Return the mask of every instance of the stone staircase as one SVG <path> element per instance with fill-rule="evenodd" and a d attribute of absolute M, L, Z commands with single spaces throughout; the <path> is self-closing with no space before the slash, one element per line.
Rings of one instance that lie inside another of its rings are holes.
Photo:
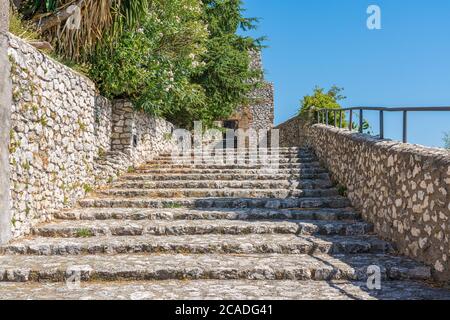
<path fill-rule="evenodd" d="M 278 150 L 280 154 L 280 169 L 270 172 L 257 165 L 177 164 L 167 153 L 127 174 L 107 188 L 99 190 L 80 202 L 78 208 L 58 213 L 55 222 L 35 227 L 32 236 L 17 240 L 1 248 L 0 263 L 0 298 L 80 299 L 291 299 L 450 299 L 450 292 L 426 286 L 423 282 L 431 279 L 430 268 L 396 255 L 394 245 L 376 238 L 371 225 L 363 221 L 332 183 L 328 174 L 309 149 L 283 148 Z M 381 269 L 382 290 L 369 290 L 366 285 L 367 268 L 375 265 Z M 65 282 L 74 278 L 82 279 L 81 287 Z"/>

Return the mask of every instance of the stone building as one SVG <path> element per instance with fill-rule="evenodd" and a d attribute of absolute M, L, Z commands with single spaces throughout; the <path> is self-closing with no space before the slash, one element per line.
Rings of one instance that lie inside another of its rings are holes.
<path fill-rule="evenodd" d="M 273 128 L 274 124 L 274 89 L 273 84 L 268 82 L 263 79 L 261 87 L 254 90 L 249 97 L 251 102 L 249 105 L 241 106 L 230 118 L 223 122 L 223 126 L 226 128 L 235 129 L 242 129 L 247 130 L 251 128 L 257 130 L 265 129 L 269 130 Z M 252 61 L 251 68 L 263 71 L 262 59 L 260 51 L 252 51 L 251 54 Z"/>

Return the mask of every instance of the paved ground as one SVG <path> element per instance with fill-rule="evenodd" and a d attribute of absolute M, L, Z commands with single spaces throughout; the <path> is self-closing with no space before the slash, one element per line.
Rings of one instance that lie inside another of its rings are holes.
<path fill-rule="evenodd" d="M 66 284 L 8 283 L 0 283 L 0 296 L 4 299 L 32 299 L 43 300 L 47 299 L 96 300 L 131 300 L 176 300 L 180 299 L 193 300 L 209 299 L 214 300 L 258 300 L 263 299 L 274 300 L 385 300 L 450 299 L 450 291 L 431 288 L 415 282 L 393 281 L 382 283 L 382 290 L 369 291 L 364 282 L 351 282 L 339 281 L 335 282 L 307 281 L 224 281 L 207 280 L 205 281 L 177 281 L 139 282 L 122 282 L 94 283 L 82 284 L 81 288 L 68 288 Z"/>
<path fill-rule="evenodd" d="M 428 285 L 414 281 L 430 281 L 432 277 L 430 267 L 397 255 L 395 245 L 377 238 L 370 223 L 362 221 L 357 211 L 350 207 L 350 201 L 342 195 L 309 150 L 285 149 L 281 152 L 282 167 L 278 172 L 267 173 L 258 166 L 222 165 L 179 165 L 172 163 L 170 155 L 162 156 L 79 202 L 80 208 L 59 213 L 52 223 L 36 226 L 29 237 L 18 239 L 0 248 L 0 298 L 5 299 L 450 299 L 450 291 L 434 289 Z M 376 266 L 383 285 L 381 291 L 368 291 L 365 281 Z M 65 281 L 78 278 L 82 280 L 82 289 L 67 288 Z"/>

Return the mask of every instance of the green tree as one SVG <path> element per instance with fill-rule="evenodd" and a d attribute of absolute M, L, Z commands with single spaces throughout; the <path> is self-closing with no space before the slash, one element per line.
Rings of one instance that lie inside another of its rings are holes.
<path fill-rule="evenodd" d="M 206 96 L 206 107 L 201 110 L 199 118 L 209 124 L 216 120 L 226 119 L 240 106 L 249 103 L 247 94 L 259 84 L 257 80 L 261 78 L 261 72 L 250 69 L 250 50 L 259 50 L 261 39 L 254 39 L 250 37 L 244 37 L 236 34 L 239 28 L 245 30 L 253 28 L 256 20 L 243 17 L 242 0 L 202 0 L 204 7 L 203 20 L 208 27 L 209 37 L 207 44 L 207 49 L 201 56 L 205 64 L 201 71 L 194 76 L 193 81 L 204 88 Z"/>
<path fill-rule="evenodd" d="M 342 109 L 339 101 L 346 99 L 346 97 L 342 94 L 344 89 L 336 86 L 333 86 L 327 91 L 323 88 L 316 86 L 314 90 L 312 95 L 306 95 L 301 101 L 301 107 L 299 111 L 299 115 L 303 118 L 311 120 L 317 119 L 317 110 L 322 109 Z M 329 123 L 332 124 L 334 123 L 334 113 L 330 111 L 329 116 Z M 340 123 L 340 116 L 337 112 L 337 122 Z M 343 123 L 345 118 L 343 117 Z"/>
<path fill-rule="evenodd" d="M 165 117 L 182 125 L 184 119 L 190 120 L 205 108 L 205 91 L 200 85 L 193 83 L 191 79 L 194 74 L 200 71 L 203 65 L 200 56 L 206 51 L 207 31 L 202 19 L 203 10 L 201 0 L 150 0 L 148 13 L 141 22 L 139 28 L 129 30 L 123 33 L 112 46 L 106 45 L 100 48 L 92 58 L 90 75 L 98 84 L 103 94 L 111 98 L 129 98 L 135 103 L 136 107 L 153 115 Z"/>
<path fill-rule="evenodd" d="M 444 139 L 443 137 L 444 145 L 445 148 L 450 150 L 450 132 L 448 132 L 444 134 Z"/>
<path fill-rule="evenodd" d="M 238 28 L 253 28 L 254 19 L 242 18 L 241 0 L 148 0 L 148 12 L 139 24 L 140 28 L 129 28 L 115 40 L 100 47 L 92 57 L 90 75 L 98 84 L 103 94 L 111 98 L 130 98 L 138 108 L 155 115 L 164 117 L 182 127 L 191 128 L 195 120 L 202 120 L 205 126 L 212 126 L 214 121 L 227 118 L 240 106 L 246 104 L 248 94 L 258 83 L 261 73 L 251 69 L 249 51 L 259 48 L 258 40 L 237 35 Z"/>

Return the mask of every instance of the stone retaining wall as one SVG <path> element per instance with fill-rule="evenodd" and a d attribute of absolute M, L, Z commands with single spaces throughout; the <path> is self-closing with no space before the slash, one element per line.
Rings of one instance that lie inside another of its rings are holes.
<path fill-rule="evenodd" d="M 450 232 L 450 152 L 443 149 L 432 148 L 379 139 L 373 137 L 323 125 L 304 126 L 302 135 L 307 137 L 307 145 L 313 148 L 320 160 L 330 171 L 334 180 L 342 186 L 354 206 L 362 215 L 365 220 L 374 224 L 376 233 L 383 238 L 393 242 L 401 253 L 433 267 L 435 279 L 443 281 L 450 280 L 449 246 Z M 296 119 L 286 125 L 281 125 L 280 132 L 284 146 L 296 146 L 298 133 L 295 131 Z"/>
<path fill-rule="evenodd" d="M 292 118 L 285 122 L 275 127 L 275 129 L 279 129 L 280 147 L 305 147 L 307 144 L 307 131 L 305 127 L 307 124 L 307 122 L 297 116 L 297 117 Z"/>
<path fill-rule="evenodd" d="M 7 35 L 9 23 L 9 2 L 5 0 L 0 0 L 0 244 L 7 242 L 10 238 L 11 233 L 9 226 L 11 220 L 9 206 L 9 160 L 8 156 L 9 136 L 9 127 L 11 107 L 11 83 L 9 75 L 10 67 L 7 54 L 8 48 L 8 39 Z"/>
<path fill-rule="evenodd" d="M 11 202 L 12 216 L 11 225 L 14 236 L 26 234 L 34 224 L 52 219 L 52 213 L 72 206 L 94 188 L 111 181 L 130 167 L 140 164 L 163 151 L 170 151 L 173 145 L 170 135 L 173 129 L 172 125 L 164 120 L 152 118 L 143 113 L 134 111 L 130 103 L 122 101 L 112 103 L 98 94 L 94 84 L 90 80 L 48 57 L 14 36 L 10 36 L 8 53 L 10 57 L 13 98 L 10 136 Z"/>

